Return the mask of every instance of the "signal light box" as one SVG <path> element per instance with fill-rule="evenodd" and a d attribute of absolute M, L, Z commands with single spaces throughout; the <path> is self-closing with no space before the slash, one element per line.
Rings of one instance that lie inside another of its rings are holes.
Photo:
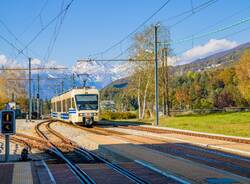
<path fill-rule="evenodd" d="M 15 111 L 11 110 L 2 110 L 0 114 L 1 126 L 1 130 L 0 130 L 2 134 L 7 135 L 12 135 L 16 133 L 16 126 Z"/>

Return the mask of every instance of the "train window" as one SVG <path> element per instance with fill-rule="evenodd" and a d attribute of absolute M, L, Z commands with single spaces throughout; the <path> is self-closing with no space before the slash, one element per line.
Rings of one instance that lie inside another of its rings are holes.
<path fill-rule="evenodd" d="M 98 95 L 96 94 L 82 94 L 80 95 L 76 95 L 75 98 L 76 96 L 76 100 L 77 108 L 80 110 L 97 110 L 98 108 Z"/>
<path fill-rule="evenodd" d="M 71 99 L 69 97 L 67 100 L 67 107 L 66 111 L 68 111 L 69 108 L 71 108 Z"/>
<path fill-rule="evenodd" d="M 57 112 L 61 112 L 61 101 L 58 101 L 57 104 Z"/>
<path fill-rule="evenodd" d="M 63 100 L 64 106 L 64 112 L 68 111 L 67 110 L 67 101 L 65 100 Z"/>
<path fill-rule="evenodd" d="M 64 100 L 62 100 L 61 103 L 62 107 L 61 108 L 61 112 L 64 112 Z"/>
<path fill-rule="evenodd" d="M 57 112 L 56 102 L 54 102 L 54 112 Z"/>
<path fill-rule="evenodd" d="M 75 102 L 73 97 L 72 100 L 72 108 L 75 108 Z"/>
<path fill-rule="evenodd" d="M 66 112 L 65 108 L 66 110 L 66 104 L 64 99 L 62 102 L 62 112 Z"/>

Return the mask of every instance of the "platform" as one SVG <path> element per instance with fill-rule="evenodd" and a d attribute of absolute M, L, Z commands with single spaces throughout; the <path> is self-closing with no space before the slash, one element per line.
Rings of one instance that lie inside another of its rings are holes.
<path fill-rule="evenodd" d="M 0 166 L 0 173 L 1 183 L 8 184 L 33 184 L 33 177 L 32 173 L 31 162 L 19 162 L 15 163 L 1 163 Z"/>

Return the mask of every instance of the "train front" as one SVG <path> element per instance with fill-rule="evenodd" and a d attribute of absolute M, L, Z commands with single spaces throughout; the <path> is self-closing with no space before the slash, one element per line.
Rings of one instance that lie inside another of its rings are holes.
<path fill-rule="evenodd" d="M 98 102 L 99 97 L 98 94 L 76 94 L 75 97 L 75 101 L 77 109 L 78 121 L 83 123 L 83 125 L 87 126 L 91 126 L 93 123 L 98 121 L 99 119 L 99 100 Z"/>

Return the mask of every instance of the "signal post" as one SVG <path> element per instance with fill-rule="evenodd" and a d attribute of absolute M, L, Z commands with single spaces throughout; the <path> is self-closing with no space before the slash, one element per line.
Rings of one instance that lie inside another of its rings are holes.
<path fill-rule="evenodd" d="M 10 143 L 10 135 L 14 135 L 16 132 L 16 124 L 15 115 L 15 111 L 11 110 L 2 110 L 0 113 L 0 118 L 1 122 L 0 123 L 1 127 L 0 132 L 1 134 L 5 135 L 5 161 L 7 162 L 9 161 Z"/>

